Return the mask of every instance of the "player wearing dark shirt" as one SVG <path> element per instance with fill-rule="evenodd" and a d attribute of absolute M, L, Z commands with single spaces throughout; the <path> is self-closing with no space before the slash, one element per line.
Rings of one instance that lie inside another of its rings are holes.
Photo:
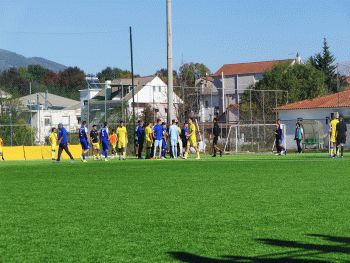
<path fill-rule="evenodd" d="M 187 140 L 188 128 L 188 123 L 187 121 L 184 125 L 184 127 L 181 131 L 181 135 L 183 150 L 183 155 L 184 157 L 185 153 L 187 146 L 188 138 Z"/>
<path fill-rule="evenodd" d="M 217 124 L 217 120 L 215 117 L 213 120 L 214 127 L 213 128 L 213 136 L 214 134 L 213 145 L 214 153 L 212 157 L 216 157 L 216 152 L 219 151 L 220 153 L 220 157 L 222 157 L 222 152 L 218 146 L 217 146 L 219 134 L 220 134 L 219 127 L 218 122 Z"/>
<path fill-rule="evenodd" d="M 276 128 L 275 135 L 276 142 L 277 154 L 275 155 L 281 155 L 281 149 L 280 145 L 281 135 L 281 130 L 279 124 L 276 124 Z"/>
<path fill-rule="evenodd" d="M 92 143 L 93 147 L 93 155 L 95 159 L 98 158 L 99 158 L 100 152 L 99 135 L 98 136 L 97 126 L 95 125 L 93 125 L 93 128 L 90 133 L 90 142 Z"/>
<path fill-rule="evenodd" d="M 347 135 L 347 128 L 345 123 L 343 120 L 343 116 L 340 116 L 339 119 L 339 123 L 336 124 L 336 140 L 337 146 L 338 148 L 340 144 L 341 146 L 341 157 L 343 157 L 344 144 L 346 143 Z"/>

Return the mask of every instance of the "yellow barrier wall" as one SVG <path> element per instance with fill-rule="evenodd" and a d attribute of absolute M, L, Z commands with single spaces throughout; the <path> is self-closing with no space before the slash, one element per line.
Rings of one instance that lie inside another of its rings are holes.
<path fill-rule="evenodd" d="M 82 153 L 82 149 L 81 145 L 69 145 L 68 148 L 74 159 L 79 159 Z M 62 154 L 61 159 L 70 159 L 69 157 L 64 150 L 63 150 Z"/>
<path fill-rule="evenodd" d="M 42 146 L 24 146 L 24 151 L 25 159 L 27 160 L 31 160 L 42 159 Z"/>
<path fill-rule="evenodd" d="M 51 146 L 20 146 L 10 147 L 4 146 L 6 147 L 2 147 L 3 151 L 3 156 L 5 161 L 10 160 L 22 160 L 51 159 Z M 82 151 L 81 145 L 69 145 L 68 148 L 72 155 L 74 159 L 79 159 L 81 155 Z M 70 159 L 64 150 L 62 153 L 61 159 Z M 58 154 L 58 146 L 56 152 L 56 159 Z"/>
<path fill-rule="evenodd" d="M 3 157 L 5 161 L 12 160 L 25 160 L 23 146 L 7 147 L 3 147 Z"/>
<path fill-rule="evenodd" d="M 45 159 L 52 159 L 51 150 L 51 146 L 41 146 L 42 152 L 42 158 Z M 55 158 L 57 158 L 58 151 L 58 147 L 56 147 Z"/>

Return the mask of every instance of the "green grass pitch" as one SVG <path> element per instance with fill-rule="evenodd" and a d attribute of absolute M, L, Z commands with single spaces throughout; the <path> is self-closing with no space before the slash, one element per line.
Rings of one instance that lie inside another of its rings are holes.
<path fill-rule="evenodd" d="M 58 165 L 48 161 L 0 162 L 0 262 L 207 262 L 211 263 L 240 262 L 350 262 L 350 226 L 349 221 L 350 157 L 329 159 L 326 154 L 309 154 L 280 156 L 270 155 L 238 155 L 213 158 L 206 156 L 196 162 L 194 154 L 187 160 L 137 160 L 129 157 L 125 162 L 110 158 L 110 162 L 91 161 L 84 163 L 77 160 L 74 164 L 69 164 L 69 160 L 63 160 Z"/>

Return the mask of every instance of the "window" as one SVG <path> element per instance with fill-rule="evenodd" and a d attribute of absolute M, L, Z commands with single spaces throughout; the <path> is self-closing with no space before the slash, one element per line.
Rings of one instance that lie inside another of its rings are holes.
<path fill-rule="evenodd" d="M 154 109 L 155 113 L 158 113 L 159 111 L 159 109 Z"/>
<path fill-rule="evenodd" d="M 51 116 L 47 116 L 46 118 L 45 116 L 45 126 L 49 126 L 53 123 L 52 122 Z"/>
<path fill-rule="evenodd" d="M 209 108 L 209 101 L 205 101 L 205 108 Z"/>
<path fill-rule="evenodd" d="M 161 90 L 161 86 L 159 86 L 159 92 L 163 91 Z"/>
<path fill-rule="evenodd" d="M 153 86 L 153 92 L 156 92 L 156 88 L 157 87 Z"/>
<path fill-rule="evenodd" d="M 165 113 L 168 113 L 168 109 L 166 107 L 165 109 Z"/>

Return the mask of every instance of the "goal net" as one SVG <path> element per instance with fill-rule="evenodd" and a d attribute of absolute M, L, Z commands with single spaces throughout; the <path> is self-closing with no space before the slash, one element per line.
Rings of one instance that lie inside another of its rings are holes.
<path fill-rule="evenodd" d="M 224 152 L 229 153 L 239 153 L 248 152 L 252 153 L 257 152 L 269 152 L 274 151 L 275 146 L 274 144 L 275 140 L 275 136 L 276 124 L 248 124 L 238 125 L 239 124 L 230 126 L 226 140 L 225 145 Z"/>

